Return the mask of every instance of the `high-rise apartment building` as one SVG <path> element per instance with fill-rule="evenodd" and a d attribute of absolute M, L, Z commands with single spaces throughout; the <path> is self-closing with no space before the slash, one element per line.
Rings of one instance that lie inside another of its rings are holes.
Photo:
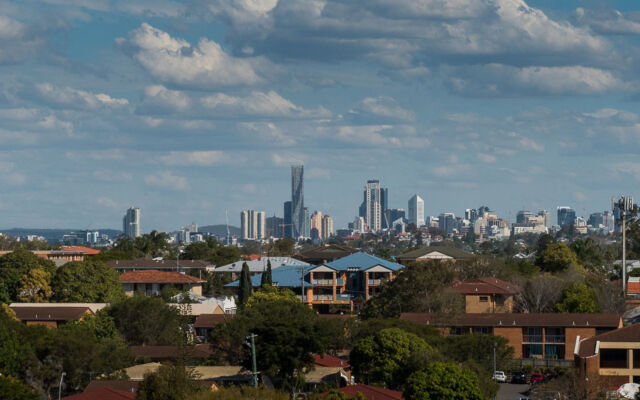
<path fill-rule="evenodd" d="M 521 224 L 527 223 L 528 221 L 533 215 L 530 211 L 524 210 L 519 210 L 517 214 L 516 219 L 516 223 Z"/>
<path fill-rule="evenodd" d="M 322 218 L 322 239 L 326 241 L 327 239 L 333 235 L 333 222 L 332 218 L 328 215 L 324 215 Z"/>
<path fill-rule="evenodd" d="M 126 212 L 123 218 L 123 232 L 127 237 L 131 238 L 135 238 L 141 236 L 140 225 L 140 209 L 138 208 L 130 207 Z"/>
<path fill-rule="evenodd" d="M 439 217 L 439 228 L 441 229 L 448 235 L 452 233 L 454 229 L 457 229 L 456 219 L 455 214 L 451 213 L 442 213 Z"/>
<path fill-rule="evenodd" d="M 292 213 L 292 202 L 287 200 L 284 204 L 284 238 L 294 238 L 293 232 Z"/>
<path fill-rule="evenodd" d="M 551 227 L 550 214 L 548 210 L 542 210 L 537 213 L 537 214 L 539 217 L 543 217 L 544 221 L 544 226 L 548 228 L 550 228 Z"/>
<path fill-rule="evenodd" d="M 409 223 L 415 224 L 418 228 L 425 225 L 424 214 L 424 202 L 422 198 L 416 194 L 410 198 L 408 202 L 408 217 Z"/>
<path fill-rule="evenodd" d="M 241 220 L 241 235 L 242 239 L 259 240 L 266 238 L 266 213 L 263 211 L 246 210 L 241 212 L 240 218 Z"/>
<path fill-rule="evenodd" d="M 294 238 L 297 238 L 301 236 L 305 236 L 304 190 L 303 179 L 304 169 L 303 165 L 292 165 L 291 168 L 292 195 L 291 200 L 291 218 L 293 227 L 292 232 Z"/>
<path fill-rule="evenodd" d="M 575 222 L 576 215 L 575 211 L 570 207 L 563 206 L 559 206 L 557 209 L 557 222 L 560 227 L 569 226 Z"/>
<path fill-rule="evenodd" d="M 303 210 L 304 220 L 302 237 L 309 238 L 311 234 L 310 231 L 310 219 L 311 217 L 309 209 L 305 206 Z"/>
<path fill-rule="evenodd" d="M 283 238 L 284 219 L 278 217 L 274 215 L 273 217 L 266 217 L 266 237 Z"/>
<path fill-rule="evenodd" d="M 391 227 L 388 225 L 390 225 L 392 221 L 387 221 L 385 217 L 385 213 L 388 208 L 388 188 L 380 188 L 380 198 L 381 220 L 381 224 L 383 229 L 387 229 Z"/>
<path fill-rule="evenodd" d="M 319 211 L 315 211 L 310 218 L 310 235 L 311 239 L 319 239 L 323 238 L 323 223 L 322 225 L 323 218 L 323 214 Z"/>
<path fill-rule="evenodd" d="M 377 180 L 368 180 L 365 189 L 365 221 L 368 227 L 371 232 L 377 232 L 381 229 L 382 217 L 381 193 L 379 181 Z"/>

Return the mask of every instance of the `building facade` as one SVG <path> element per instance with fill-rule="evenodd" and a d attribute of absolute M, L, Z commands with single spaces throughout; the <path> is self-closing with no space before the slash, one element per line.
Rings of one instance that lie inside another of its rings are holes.
<path fill-rule="evenodd" d="M 321 211 L 315 211 L 310 218 L 310 235 L 311 239 L 321 239 L 324 237 L 323 230 L 323 223 L 322 225 L 323 215 Z"/>
<path fill-rule="evenodd" d="M 378 180 L 368 180 L 365 189 L 365 221 L 370 231 L 375 232 L 379 231 L 382 227 L 381 223 L 382 209 L 380 184 Z"/>
<path fill-rule="evenodd" d="M 326 241 L 329 237 L 333 236 L 334 229 L 333 226 L 333 218 L 328 215 L 324 215 L 322 219 L 322 239 Z"/>
<path fill-rule="evenodd" d="M 408 202 L 408 217 L 409 223 L 415 224 L 418 228 L 425 225 L 424 214 L 424 202 L 422 198 L 416 194 L 410 198 Z"/>
<path fill-rule="evenodd" d="M 295 238 L 305 236 L 305 223 L 304 190 L 303 178 L 304 176 L 304 169 L 303 165 L 291 165 L 291 172 L 292 192 L 291 201 L 291 210 L 292 236 Z"/>
<path fill-rule="evenodd" d="M 575 210 L 570 207 L 563 206 L 559 206 L 557 209 L 557 224 L 561 227 L 569 226 L 574 224 L 576 216 Z"/>
<path fill-rule="evenodd" d="M 123 232 L 127 237 L 131 238 L 135 238 L 141 236 L 140 223 L 140 209 L 138 208 L 130 207 L 126 212 L 123 218 Z"/>
<path fill-rule="evenodd" d="M 241 224 L 241 238 L 251 240 L 263 240 L 266 236 L 266 213 L 262 211 L 246 210 L 241 212 L 240 216 Z"/>

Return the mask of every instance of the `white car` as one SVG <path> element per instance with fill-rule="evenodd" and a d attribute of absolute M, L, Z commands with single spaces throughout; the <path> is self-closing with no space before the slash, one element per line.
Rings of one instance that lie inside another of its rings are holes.
<path fill-rule="evenodd" d="M 494 380 L 500 383 L 506 383 L 507 379 L 506 374 L 503 372 L 505 371 L 495 371 L 493 377 Z"/>

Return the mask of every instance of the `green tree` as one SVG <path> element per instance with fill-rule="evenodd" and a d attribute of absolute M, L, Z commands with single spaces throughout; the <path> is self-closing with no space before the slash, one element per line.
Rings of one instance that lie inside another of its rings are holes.
<path fill-rule="evenodd" d="M 242 266 L 238 290 L 238 307 L 241 308 L 243 307 L 251 296 L 252 292 L 252 286 L 251 277 L 248 265 L 245 261 Z"/>
<path fill-rule="evenodd" d="M 52 290 L 49 284 L 50 278 L 50 274 L 42 268 L 35 268 L 28 271 L 21 279 L 21 285 L 18 292 L 17 299 L 22 302 L 33 302 L 35 303 L 48 301 L 52 294 Z"/>
<path fill-rule="evenodd" d="M 0 391 L 3 400 L 37 400 L 40 398 L 40 394 L 36 391 L 32 389 L 28 386 L 16 379 L 9 376 L 0 376 Z"/>
<path fill-rule="evenodd" d="M 564 243 L 553 243 L 546 246 L 545 250 L 541 253 L 540 266 L 543 271 L 554 273 L 565 271 L 571 266 L 577 266 L 578 262 L 576 254 Z"/>
<path fill-rule="evenodd" d="M 267 262 L 267 266 L 266 271 L 262 274 L 261 279 L 261 286 L 272 286 L 272 271 L 271 262 L 269 259 Z"/>
<path fill-rule="evenodd" d="M 52 280 L 53 297 L 55 301 L 62 302 L 104 302 L 111 303 L 124 299 L 125 295 L 117 272 L 113 269 L 108 267 L 102 262 L 89 259 L 82 262 L 70 262 L 65 264 L 58 268 Z"/>
<path fill-rule="evenodd" d="M 176 365 L 164 364 L 155 372 L 145 374 L 143 381 L 139 385 L 136 398 L 139 400 L 183 400 L 192 399 L 199 391 L 194 381 L 197 377 L 192 368 L 185 367 L 184 365 Z"/>
<path fill-rule="evenodd" d="M 254 307 L 258 304 L 263 303 L 278 302 L 282 301 L 296 303 L 300 304 L 300 300 L 298 299 L 293 291 L 286 289 L 281 289 L 276 287 L 270 286 L 266 286 L 260 291 L 254 292 L 248 300 L 245 305 L 246 308 Z"/>
<path fill-rule="evenodd" d="M 396 278 L 381 285 L 380 292 L 366 302 L 360 314 L 362 318 L 384 318 L 397 317 L 403 312 L 460 313 L 464 308 L 464 298 L 457 293 L 446 290 L 452 284 L 455 277 L 453 265 L 446 262 L 430 261 L 425 263 L 414 263 L 403 269 L 398 273 Z"/>
<path fill-rule="evenodd" d="M 181 317 L 178 309 L 167 304 L 160 297 L 148 297 L 140 294 L 133 296 L 112 304 L 104 310 L 113 320 L 117 329 L 129 345 L 174 345 L 181 342 Z"/>
<path fill-rule="evenodd" d="M 441 399 L 454 400 L 482 400 L 483 397 L 479 387 L 478 377 L 471 371 L 465 370 L 454 364 L 437 362 L 428 365 L 424 370 L 413 373 L 407 380 L 403 393 L 403 397 L 407 400 L 437 400 Z"/>
<path fill-rule="evenodd" d="M 400 388 L 404 382 L 410 369 L 412 358 L 419 358 L 423 359 L 430 358 L 437 353 L 421 338 L 415 335 L 396 328 L 390 328 L 381 331 L 372 336 L 367 337 L 359 341 L 350 353 L 350 362 L 352 366 L 354 375 L 360 377 L 367 384 L 380 384 L 393 389 Z"/>
<path fill-rule="evenodd" d="M 258 369 L 271 377 L 277 386 L 286 390 L 301 388 L 304 381 L 304 370 L 313 364 L 313 353 L 324 353 L 328 334 L 327 329 L 314 311 L 299 301 L 279 300 L 271 301 L 264 299 L 244 308 L 235 318 L 225 324 L 218 325 L 211 334 L 214 350 L 226 354 L 226 361 L 232 363 L 241 362 L 247 367 L 251 367 L 251 353 L 245 345 L 247 334 L 252 333 L 257 335 L 255 340 Z"/>
<path fill-rule="evenodd" d="M 555 308 L 557 312 L 564 313 L 598 313 L 597 297 L 594 291 L 588 287 L 584 282 L 579 281 L 563 291 L 563 297 L 560 303 L 557 304 Z"/>
<path fill-rule="evenodd" d="M 41 269 L 51 274 L 56 268 L 53 262 L 37 256 L 30 251 L 19 247 L 17 250 L 0 257 L 0 302 L 8 303 L 16 301 L 20 289 L 22 285 L 22 278 L 28 275 L 28 272 L 33 269 Z"/>

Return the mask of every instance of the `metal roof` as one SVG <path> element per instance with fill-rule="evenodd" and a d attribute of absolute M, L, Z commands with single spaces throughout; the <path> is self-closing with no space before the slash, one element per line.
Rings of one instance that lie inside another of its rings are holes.
<path fill-rule="evenodd" d="M 272 269 L 286 265 L 293 266 L 307 266 L 311 264 L 289 257 L 263 257 L 258 260 L 239 260 L 235 262 L 215 268 L 216 269 L 210 272 L 241 272 L 243 264 L 246 262 L 249 268 L 250 272 L 255 273 L 263 272 L 267 266 L 267 261 L 271 260 Z"/>
<path fill-rule="evenodd" d="M 312 287 L 315 286 L 308 281 L 308 271 L 314 267 L 312 266 L 286 265 L 272 269 L 272 281 L 274 286 L 283 287 L 301 287 L 301 269 L 304 268 L 304 273 L 305 287 Z M 251 277 L 252 285 L 254 287 L 260 287 L 262 274 L 262 273 Z M 240 281 L 237 280 L 224 286 L 226 287 L 238 287 Z"/>
<path fill-rule="evenodd" d="M 347 256 L 328 263 L 322 264 L 338 271 L 345 271 L 354 268 L 362 272 L 379 265 L 394 271 L 404 268 L 405 267 L 397 263 L 391 262 L 375 256 L 362 252 L 358 252 Z"/>

